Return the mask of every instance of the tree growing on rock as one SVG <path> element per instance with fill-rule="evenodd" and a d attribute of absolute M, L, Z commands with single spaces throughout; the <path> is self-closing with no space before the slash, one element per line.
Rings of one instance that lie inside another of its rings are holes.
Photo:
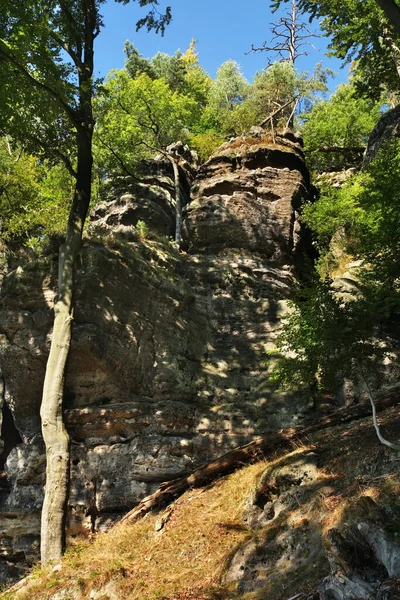
<path fill-rule="evenodd" d="M 57 156 L 66 164 L 76 180 L 65 240 L 59 250 L 59 276 L 58 295 L 54 310 L 54 325 L 43 390 L 41 410 L 42 430 L 46 448 L 46 485 L 41 528 L 41 559 L 44 564 L 61 559 L 64 543 L 64 524 L 68 485 L 69 461 L 69 438 L 63 423 L 62 408 L 65 370 L 70 344 L 73 313 L 74 269 L 81 243 L 83 229 L 91 197 L 92 175 L 92 144 L 94 121 L 92 104 L 96 84 L 93 80 L 94 58 L 94 43 L 103 26 L 100 10 L 104 0 L 30 0 L 22 4 L 4 0 L 0 9 L 0 68 L 6 84 L 6 96 L 2 95 L 2 118 L 13 116 L 6 121 L 15 123 L 13 135 L 23 139 L 25 133 L 20 124 L 31 122 L 35 125 L 35 141 L 53 157 Z M 141 7 L 150 5 L 150 11 L 137 25 L 163 32 L 171 17 L 169 7 L 163 15 L 157 11 L 158 0 L 139 0 Z M 9 81 L 15 83 L 23 98 L 23 104 L 18 102 Z M 54 138 L 45 134 L 51 130 L 55 132 L 55 142 L 65 141 L 65 144 L 53 143 Z M 116 0 L 125 4 L 130 0 Z"/>
<path fill-rule="evenodd" d="M 268 56 L 268 64 L 266 72 L 259 74 L 254 84 L 259 101 L 263 98 L 269 100 L 263 116 L 275 114 L 281 119 L 286 117 L 286 124 L 293 127 L 295 112 L 302 98 L 307 96 L 307 88 L 311 89 L 313 83 L 318 82 L 318 77 L 309 78 L 304 74 L 296 74 L 296 63 L 300 57 L 308 55 L 307 47 L 314 47 L 309 40 L 314 37 L 319 37 L 319 34 L 312 32 L 306 24 L 299 16 L 298 0 L 291 0 L 290 7 L 287 12 L 275 22 L 271 24 L 269 42 L 265 41 L 261 46 L 252 46 L 249 52 L 265 52 Z M 268 90 L 268 83 L 275 81 L 275 90 Z M 319 77 L 322 83 L 322 72 L 319 68 Z M 326 87 L 320 89 L 325 91 Z"/>
<path fill-rule="evenodd" d="M 175 243 L 179 248 L 181 240 L 181 213 L 182 213 L 179 170 L 176 156 L 167 149 L 174 142 L 187 139 L 191 128 L 198 117 L 198 103 L 188 95 L 173 91 L 167 81 L 163 78 L 151 79 L 145 72 L 133 80 L 124 69 L 113 73 L 103 87 L 103 92 L 97 103 L 98 126 L 95 136 L 97 147 L 96 151 L 99 162 L 107 174 L 118 173 L 135 176 L 143 159 L 161 153 L 171 162 L 174 173 L 176 212 L 176 222 Z"/>

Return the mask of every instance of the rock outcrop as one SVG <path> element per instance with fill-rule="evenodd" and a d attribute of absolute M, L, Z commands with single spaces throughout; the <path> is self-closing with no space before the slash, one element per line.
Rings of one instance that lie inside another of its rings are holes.
<path fill-rule="evenodd" d="M 261 131 L 250 136 L 236 139 L 223 145 L 211 159 L 200 168 L 191 192 L 191 202 L 187 207 L 186 232 L 189 249 L 193 252 L 217 252 L 225 248 L 233 248 L 260 253 L 271 261 L 292 264 L 294 250 L 298 242 L 297 231 L 297 213 L 302 201 L 309 193 L 309 178 L 301 148 L 301 140 L 288 132 L 285 136 L 272 139 L 271 134 Z"/>
<path fill-rule="evenodd" d="M 89 232 L 92 236 L 96 233 L 103 235 L 119 233 L 129 238 L 133 228 L 141 221 L 145 223 L 148 228 L 161 235 L 172 237 L 175 231 L 175 186 L 172 162 L 164 155 L 158 155 L 155 159 L 143 161 L 140 168 L 140 178 L 136 179 L 132 176 L 121 176 L 108 183 L 109 190 L 107 199 L 98 203 L 90 215 Z M 188 204 L 190 197 L 190 186 L 196 174 L 198 165 L 198 158 L 195 152 L 190 151 L 188 147 L 179 142 L 168 147 L 167 152 L 169 156 L 174 157 L 179 166 L 181 195 L 183 205 Z"/>
<path fill-rule="evenodd" d="M 161 159 L 149 164 L 143 183 L 122 182 L 119 194 L 95 207 L 78 267 L 72 347 L 65 386 L 65 417 L 71 438 L 71 483 L 69 501 L 69 536 L 104 529 L 162 482 L 189 472 L 196 466 L 266 432 L 298 422 L 308 407 L 293 394 L 278 393 L 269 382 L 266 350 L 272 348 L 293 287 L 296 260 L 301 254 L 303 241 L 297 219 L 297 210 L 310 189 L 300 141 L 290 132 L 273 139 L 261 130 L 225 144 L 199 171 L 188 194 L 194 172 L 187 151 L 180 161 L 182 189 L 186 197 L 184 246 L 189 253 L 180 253 L 164 238 L 141 239 L 135 226 L 140 219 L 157 233 L 168 237 L 173 232 L 174 208 L 172 168 L 169 162 Z M 2 437 L 4 445 L 0 483 L 0 580 L 12 579 L 38 556 L 39 520 L 44 481 L 44 458 L 39 419 L 41 390 L 52 325 L 52 308 L 56 292 L 56 256 L 47 256 L 18 268 L 5 277 L 0 300 L 0 401 L 3 405 Z"/>
<path fill-rule="evenodd" d="M 400 138 L 400 106 L 398 105 L 383 114 L 369 136 L 367 148 L 364 157 L 364 162 L 367 164 L 373 160 L 381 146 L 387 141 L 393 138 Z"/>
<path fill-rule="evenodd" d="M 243 511 L 243 523 L 253 534 L 230 558 L 224 577 L 225 584 L 234 584 L 239 598 L 250 593 L 258 593 L 260 597 L 287 598 L 289 593 L 283 591 L 286 586 L 297 587 L 299 600 L 382 600 L 386 598 L 397 599 L 399 592 L 400 562 L 400 547 L 394 524 L 398 522 L 399 508 L 391 503 L 386 508 L 381 501 L 378 505 L 373 498 L 358 491 L 354 496 L 335 496 L 329 486 L 338 479 L 334 473 L 330 477 L 320 468 L 321 458 L 316 452 L 307 449 L 297 451 L 270 464 L 260 477 L 249 495 Z M 331 495 L 336 502 L 341 497 L 342 507 L 333 520 L 334 526 L 329 527 L 330 513 L 321 502 Z M 310 575 L 314 580 L 313 591 L 308 590 Z M 397 460 L 386 456 L 388 462 Z M 351 471 L 344 476 L 351 477 Z M 271 594 L 265 594 L 266 587 Z"/>

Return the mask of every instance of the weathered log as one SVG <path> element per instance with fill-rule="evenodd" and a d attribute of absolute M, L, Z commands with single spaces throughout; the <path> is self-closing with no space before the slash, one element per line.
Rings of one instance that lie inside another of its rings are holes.
<path fill-rule="evenodd" d="M 329 153 L 354 154 L 358 154 L 360 155 L 365 152 L 366 148 L 365 146 L 319 146 L 312 148 L 304 149 L 304 153 L 318 152 Z"/>
<path fill-rule="evenodd" d="M 143 517 L 153 509 L 159 509 L 165 506 L 181 495 L 190 488 L 201 487 L 217 479 L 230 473 L 243 466 L 266 458 L 273 452 L 280 448 L 286 448 L 294 442 L 300 442 L 313 433 L 350 422 L 354 420 L 366 417 L 372 413 L 369 403 L 362 403 L 338 410 L 322 419 L 315 419 L 307 424 L 279 430 L 240 447 L 236 448 L 217 459 L 203 465 L 196 469 L 190 474 L 162 484 L 155 492 L 144 499 L 121 519 L 121 521 L 133 521 Z M 400 402 L 400 397 L 396 392 L 381 397 L 376 403 L 377 409 L 382 410 L 395 405 Z"/>

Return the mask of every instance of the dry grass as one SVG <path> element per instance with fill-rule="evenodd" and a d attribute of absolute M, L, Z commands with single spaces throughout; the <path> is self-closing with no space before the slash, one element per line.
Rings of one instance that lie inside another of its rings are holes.
<path fill-rule="evenodd" d="M 137 523 L 118 525 L 107 533 L 95 537 L 93 542 L 74 546 L 67 551 L 61 571 L 55 574 L 37 571 L 37 584 L 24 593 L 17 594 L 18 600 L 43 600 L 51 597 L 57 589 L 65 588 L 73 582 L 78 583 L 82 600 L 88 598 L 91 588 L 99 587 L 111 579 L 115 582 L 120 598 L 126 600 L 149 600 L 165 598 L 218 598 L 219 580 L 226 561 L 231 554 L 250 534 L 241 522 L 243 503 L 256 478 L 265 467 L 265 463 L 258 463 L 234 474 L 205 489 L 189 491 L 176 502 L 169 519 L 161 532 L 154 531 L 160 515 L 150 515 Z"/>
<path fill-rule="evenodd" d="M 61 600 L 88 600 L 91 592 L 111 582 L 115 597 L 125 600 L 230 600 L 234 598 L 279 600 L 290 597 L 293 589 L 313 590 L 329 568 L 324 552 L 326 534 L 332 527 L 340 527 L 348 510 L 360 496 L 370 496 L 393 515 L 390 525 L 395 540 L 400 539 L 399 502 L 400 483 L 396 455 L 379 445 L 369 419 L 316 434 L 305 445 L 300 443 L 294 450 L 267 463 L 263 462 L 249 466 L 203 489 L 188 491 L 164 514 L 168 517 L 162 531 L 156 531 L 161 514 L 149 515 L 138 523 L 118 525 L 106 534 L 95 536 L 92 541 L 76 545 L 68 550 L 61 570 L 53 573 L 36 569 L 28 588 L 19 592 L 0 595 L 1 600 L 52 600 L 58 590 L 70 590 Z M 261 530 L 251 531 L 243 523 L 242 516 L 244 503 L 262 473 L 292 462 L 311 449 L 318 457 L 318 478 L 293 496 L 296 501 Z M 224 585 L 223 577 L 230 560 L 247 540 L 255 541 L 272 558 L 263 590 L 238 594 L 235 584 Z M 381 425 L 393 439 L 399 438 L 400 428 L 398 410 L 396 406 L 381 416 Z M 291 557 L 283 560 L 285 548 L 290 548 Z"/>

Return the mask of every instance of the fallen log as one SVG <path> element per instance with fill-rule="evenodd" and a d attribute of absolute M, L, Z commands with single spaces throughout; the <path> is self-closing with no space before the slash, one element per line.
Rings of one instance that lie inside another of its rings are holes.
<path fill-rule="evenodd" d="M 339 410 L 321 419 L 315 419 L 307 424 L 279 430 L 242 446 L 238 447 L 218 458 L 195 469 L 190 475 L 181 477 L 164 483 L 152 494 L 145 498 L 122 518 L 121 522 L 132 521 L 142 518 L 153 509 L 159 509 L 166 506 L 189 489 L 201 487 L 244 466 L 266 458 L 279 448 L 287 448 L 290 444 L 304 440 L 308 436 L 319 431 L 351 422 L 351 421 L 372 415 L 369 403 L 363 402 Z M 397 391 L 385 395 L 376 400 L 376 408 L 380 411 L 400 403 L 400 395 Z"/>

